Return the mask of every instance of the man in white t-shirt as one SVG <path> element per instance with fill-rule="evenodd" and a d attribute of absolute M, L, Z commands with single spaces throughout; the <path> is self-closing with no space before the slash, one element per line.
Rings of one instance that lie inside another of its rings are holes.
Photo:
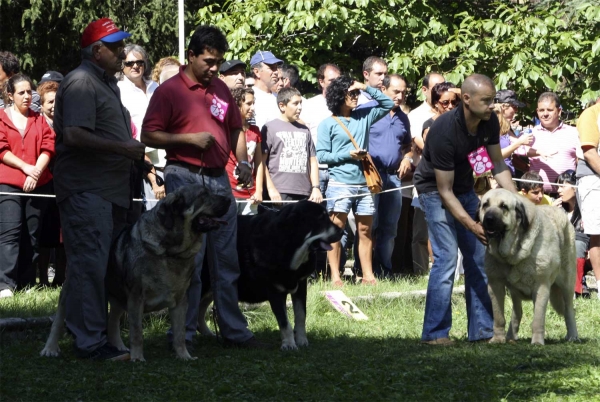
<path fill-rule="evenodd" d="M 270 51 L 258 51 L 252 57 L 250 63 L 252 72 L 255 78 L 255 83 L 253 87 L 255 99 L 255 121 L 260 130 L 265 123 L 279 117 L 280 113 L 275 96 L 273 96 L 272 89 L 279 79 L 278 72 L 278 67 L 283 64 L 283 61 L 277 58 Z"/>
<path fill-rule="evenodd" d="M 411 126 L 411 134 L 417 147 L 422 150 L 424 147 L 424 142 L 422 138 L 422 133 L 423 123 L 434 116 L 433 106 L 431 104 L 431 90 L 436 84 L 446 82 L 443 76 L 437 73 L 431 73 L 424 76 L 423 83 L 421 90 L 426 100 L 421 105 L 410 112 L 408 116 Z"/>

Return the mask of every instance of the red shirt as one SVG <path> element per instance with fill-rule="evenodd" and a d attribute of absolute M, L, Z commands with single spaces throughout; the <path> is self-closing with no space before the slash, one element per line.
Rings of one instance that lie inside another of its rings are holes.
<path fill-rule="evenodd" d="M 231 131 L 242 128 L 242 122 L 239 109 L 227 86 L 222 80 L 214 78 L 206 88 L 188 78 L 184 71 L 187 66 L 182 66 L 178 75 L 171 78 L 157 88 L 151 99 L 144 119 L 142 131 L 146 132 L 163 131 L 174 135 L 188 133 L 210 132 L 215 138 L 216 142 L 208 150 L 203 151 L 193 146 L 184 146 L 167 149 L 166 154 L 167 160 L 185 162 L 193 165 L 214 168 L 225 167 L 231 150 L 231 144 L 230 135 Z"/>
<path fill-rule="evenodd" d="M 237 164 L 233 152 L 232 152 L 227 163 L 226 169 L 229 179 L 234 197 L 242 199 L 248 199 L 255 193 L 256 189 L 255 185 L 256 171 L 253 169 L 253 182 L 250 187 L 244 188 L 238 185 L 238 180 L 233 175 L 235 169 Z M 261 135 L 257 126 L 251 125 L 245 133 L 247 146 L 248 161 L 253 168 L 254 166 L 255 150 L 260 147 L 261 139 Z"/>
<path fill-rule="evenodd" d="M 30 109 L 23 138 L 20 133 L 9 118 L 4 110 L 0 109 L 0 183 L 17 187 L 22 188 L 27 176 L 20 170 L 9 166 L 2 162 L 5 155 L 9 151 L 29 165 L 35 165 L 40 155 L 46 153 L 51 159 L 55 153 L 55 136 L 54 132 L 47 123 L 45 118 L 40 114 Z M 48 169 L 45 169 L 38 180 L 37 185 L 38 187 L 47 183 L 52 179 L 52 175 Z"/>

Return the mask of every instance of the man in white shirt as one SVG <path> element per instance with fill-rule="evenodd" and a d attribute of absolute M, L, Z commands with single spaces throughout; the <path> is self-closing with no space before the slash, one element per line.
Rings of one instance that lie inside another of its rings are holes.
<path fill-rule="evenodd" d="M 259 129 L 269 121 L 276 119 L 280 114 L 276 99 L 272 93 L 272 89 L 279 79 L 278 72 L 278 67 L 283 64 L 282 60 L 276 58 L 271 52 L 265 51 L 258 51 L 252 57 L 250 63 L 253 74 L 255 78 L 255 83 L 253 87 L 255 98 L 255 122 Z"/>
<path fill-rule="evenodd" d="M 426 100 L 418 107 L 411 111 L 408 115 L 411 127 L 411 134 L 417 147 L 422 150 L 424 147 L 424 142 L 422 138 L 422 133 L 423 123 L 435 115 L 435 113 L 431 104 L 431 90 L 436 84 L 446 82 L 443 76 L 437 73 L 431 73 L 424 76 L 423 83 L 421 90 Z"/>

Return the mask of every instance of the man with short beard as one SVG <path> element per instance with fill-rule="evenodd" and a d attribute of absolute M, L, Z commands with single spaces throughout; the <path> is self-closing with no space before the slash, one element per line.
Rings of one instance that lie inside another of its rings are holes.
<path fill-rule="evenodd" d="M 462 105 L 436 119 L 428 134 L 422 157 L 414 176 L 415 185 L 419 193 L 419 202 L 425 213 L 433 252 L 435 258 L 431 271 L 428 285 L 422 339 L 423 344 L 448 346 L 454 343 L 448 337 L 452 322 L 451 299 L 458 249 L 463 253 L 468 322 L 468 341 L 485 340 L 493 336 L 493 322 L 491 301 L 487 289 L 487 278 L 484 271 L 484 260 L 486 237 L 481 224 L 475 221 L 479 200 L 473 189 L 474 184 L 473 173 L 475 168 L 479 175 L 491 170 L 499 186 L 516 193 L 509 170 L 504 161 L 499 144 L 500 126 L 493 109 L 496 91 L 492 80 L 484 75 L 474 74 L 466 78 L 462 88 Z M 483 163 L 483 169 L 479 169 L 478 159 L 492 163 Z"/>
<path fill-rule="evenodd" d="M 431 103 L 431 90 L 436 84 L 446 82 L 443 76 L 437 73 L 429 73 L 423 79 L 423 83 L 421 90 L 425 97 L 425 101 L 418 107 L 411 111 L 408 115 L 411 125 L 411 133 L 416 146 L 421 150 L 424 148 L 424 142 L 422 136 L 423 126 L 424 122 L 428 120 L 435 115 L 434 107 Z"/>
<path fill-rule="evenodd" d="M 277 103 L 276 98 L 273 94 L 273 86 L 279 81 L 278 67 L 283 64 L 282 60 L 276 58 L 271 52 L 265 51 L 258 51 L 252 57 L 250 63 L 252 72 L 255 78 L 255 83 L 253 87 L 255 94 L 255 117 L 256 125 L 261 129 L 264 124 L 279 117 L 280 113 Z"/>

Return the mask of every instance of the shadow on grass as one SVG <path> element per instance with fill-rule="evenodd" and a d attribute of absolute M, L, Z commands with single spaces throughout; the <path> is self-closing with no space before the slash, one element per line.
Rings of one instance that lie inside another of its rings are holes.
<path fill-rule="evenodd" d="M 59 359 L 43 358 L 39 356 L 49 330 L 33 330 L 0 334 L 0 364 L 2 400 L 278 400 L 340 400 L 473 401 L 554 399 L 569 398 L 593 400 L 599 388 L 598 354 L 590 354 L 586 343 L 549 342 L 545 347 L 530 346 L 527 340 L 505 345 L 473 344 L 460 340 L 455 347 L 435 347 L 420 345 L 419 339 L 353 337 L 345 336 L 332 337 L 324 332 L 309 333 L 310 346 L 297 351 L 282 352 L 277 349 L 256 351 L 223 349 L 214 339 L 200 338 L 195 342 L 197 361 L 179 362 L 167 349 L 164 328 L 155 327 L 145 334 L 145 363 L 115 362 L 90 362 L 76 359 L 72 352 L 72 340 L 65 336 L 60 343 L 63 354 Z M 261 331 L 256 333 L 257 338 L 279 345 L 278 331 Z"/>

